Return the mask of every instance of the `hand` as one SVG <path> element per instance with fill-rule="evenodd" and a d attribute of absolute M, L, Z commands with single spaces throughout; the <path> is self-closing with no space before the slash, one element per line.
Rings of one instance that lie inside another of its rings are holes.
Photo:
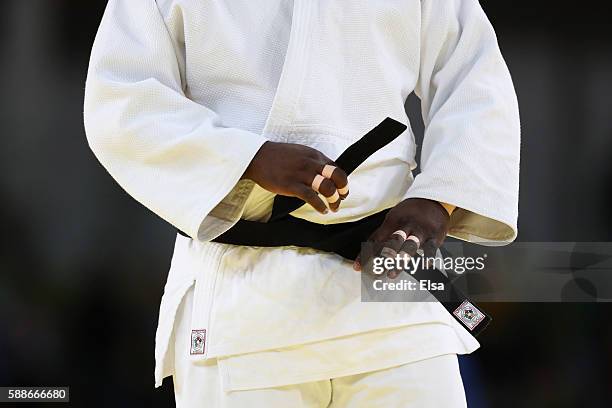
<path fill-rule="evenodd" d="M 306 146 L 296 144 L 272 142 L 268 141 L 264 143 L 253 159 L 242 177 L 252 180 L 263 188 L 273 193 L 286 196 L 297 197 L 308 203 L 318 211 L 324 214 L 328 212 L 327 206 L 312 187 L 313 180 L 317 174 L 321 174 L 325 165 L 335 166 L 334 162 L 317 150 Z M 347 186 L 348 180 L 346 173 L 337 166 L 329 178 L 325 178 L 320 185 L 319 192 L 326 197 L 332 197 L 337 190 Z M 342 200 L 347 195 L 340 195 L 340 199 L 329 205 L 333 212 L 337 211 Z"/>
<path fill-rule="evenodd" d="M 374 244 L 374 257 L 393 255 L 402 252 L 414 257 L 418 249 L 417 244 L 411 240 L 406 240 L 400 235 L 393 232 L 400 230 L 405 232 L 406 236 L 415 235 L 419 241 L 426 257 L 435 257 L 436 251 L 442 244 L 448 231 L 450 216 L 444 207 L 437 201 L 419 198 L 409 198 L 399 203 L 388 212 L 382 225 L 367 239 Z M 355 260 L 354 267 L 357 271 L 361 270 L 361 256 Z M 398 275 L 399 271 L 389 271 L 388 276 L 393 279 Z"/>

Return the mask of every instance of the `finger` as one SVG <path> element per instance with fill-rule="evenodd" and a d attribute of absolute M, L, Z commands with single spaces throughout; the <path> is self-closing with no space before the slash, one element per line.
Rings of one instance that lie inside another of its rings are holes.
<path fill-rule="evenodd" d="M 325 198 L 328 203 L 329 208 L 334 212 L 337 212 L 340 206 L 342 200 L 340 198 L 339 194 L 337 190 L 334 190 L 333 194 L 330 196 L 326 196 Z"/>
<path fill-rule="evenodd" d="M 370 241 L 366 241 L 366 245 L 362 246 L 362 249 L 355 263 L 354 268 L 357 270 L 365 271 L 373 274 L 374 268 L 374 263 L 375 259 L 380 257 L 379 253 L 382 249 L 383 243 Z"/>
<path fill-rule="evenodd" d="M 320 193 L 324 196 L 327 197 L 331 197 L 337 190 L 335 185 L 330 179 L 324 178 L 323 179 L 319 186 L 318 191 Z"/>
<path fill-rule="evenodd" d="M 401 257 L 407 257 L 411 256 L 403 249 L 404 245 L 407 238 L 410 234 L 410 230 L 403 229 L 399 229 L 392 234 L 397 235 L 401 236 L 401 244 L 400 246 L 397 250 L 398 255 Z"/>
<path fill-rule="evenodd" d="M 400 253 L 401 248 L 407 236 L 406 232 L 400 229 L 393 232 L 390 237 L 385 243 L 385 245 L 381 253 L 382 256 L 392 257 L 393 259 L 397 259 L 398 256 L 403 256 Z M 390 279 L 396 278 L 402 271 L 399 267 L 392 268 L 394 269 L 389 270 L 387 274 Z"/>
<path fill-rule="evenodd" d="M 368 247 L 372 248 L 373 243 L 372 242 L 371 243 L 369 238 L 367 239 L 365 243 L 362 243 L 360 251 L 353 263 L 353 269 L 356 271 L 361 271 L 364 269 L 363 265 L 369 258 L 368 253 L 370 253 L 373 251 L 368 251 Z"/>
<path fill-rule="evenodd" d="M 326 199 L 328 203 L 331 210 L 335 212 L 338 211 L 341 201 L 335 185 L 330 179 L 325 178 L 321 183 L 319 187 L 319 191 Z"/>
<path fill-rule="evenodd" d="M 313 179 L 311 183 L 311 188 L 316 192 L 324 195 L 329 205 L 329 207 L 332 211 L 337 212 L 340 204 L 340 199 L 335 186 L 332 181 L 326 178 L 320 174 L 316 174 Z"/>
<path fill-rule="evenodd" d="M 321 170 L 321 174 L 332 181 L 339 192 L 341 199 L 345 199 L 349 192 L 348 185 L 348 177 L 346 173 L 341 168 L 337 167 L 334 162 L 330 162 L 325 164 Z"/>
<path fill-rule="evenodd" d="M 376 258 L 380 257 L 395 258 L 399 249 L 401 248 L 403 241 L 403 236 L 398 234 L 394 234 L 393 223 L 386 219 L 380 227 L 372 234 L 368 240 L 373 247 L 373 251 L 371 259 L 366 260 L 369 262 Z M 391 270 L 386 272 L 389 277 L 395 277 L 398 275 Z M 364 263 L 369 266 L 369 263 Z"/>
<path fill-rule="evenodd" d="M 404 229 L 407 233 L 408 237 L 404 242 L 400 251 L 406 253 L 410 256 L 415 256 L 422 242 L 424 242 L 423 234 L 418 232 L 418 230 L 413 229 L 408 226 L 404 227 Z"/>
<path fill-rule="evenodd" d="M 401 235 L 393 233 L 388 239 L 384 241 L 383 246 L 381 250 L 381 256 L 395 258 L 402 246 L 404 242 L 404 238 Z"/>
<path fill-rule="evenodd" d="M 417 252 L 419 249 L 421 240 L 418 233 L 409 226 L 405 226 L 404 229 L 407 235 L 407 239 L 403 242 L 402 246 L 398 252 L 398 256 L 405 261 L 403 264 L 407 273 L 413 273 L 412 268 L 414 263 L 409 263 L 408 260 L 413 257 L 417 256 Z"/>
<path fill-rule="evenodd" d="M 392 251 L 397 250 L 401 247 L 402 242 L 398 242 L 402 240 L 402 238 L 393 233 L 396 229 L 393 225 L 387 218 L 380 227 L 374 231 L 368 239 L 368 242 L 371 242 L 374 248 L 373 256 L 375 257 L 382 256 L 381 252 L 386 248 L 388 248 L 386 251 L 389 255 L 394 256 Z"/>
<path fill-rule="evenodd" d="M 386 217 L 382 225 L 378 228 L 368 237 L 367 242 L 371 250 L 368 255 L 363 253 L 363 250 L 354 264 L 355 270 L 361 270 L 367 267 L 374 257 L 379 256 L 380 252 L 383 248 L 386 241 L 392 238 L 400 240 L 400 237 L 390 237 L 398 229 L 396 223 Z M 394 248 L 393 244 L 390 248 Z"/>
<path fill-rule="evenodd" d="M 309 204 L 318 211 L 323 214 L 325 214 L 329 211 L 326 205 L 316 192 L 309 186 L 304 185 L 300 185 L 297 189 L 296 196 L 304 201 Z"/>

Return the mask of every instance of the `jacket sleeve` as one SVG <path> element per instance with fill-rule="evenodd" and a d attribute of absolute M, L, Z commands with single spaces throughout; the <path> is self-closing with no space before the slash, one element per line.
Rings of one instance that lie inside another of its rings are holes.
<path fill-rule="evenodd" d="M 420 163 L 422 172 L 417 175 L 406 196 L 432 199 L 457 206 L 451 217 L 450 236 L 481 243 L 506 243 L 515 239 L 517 231 L 520 139 L 520 126 L 517 100 L 509 72 L 499 49 L 495 33 L 477 0 L 422 0 L 420 70 L 415 92 L 421 100 L 425 131 Z"/>
<path fill-rule="evenodd" d="M 84 107 L 84 122 L 89 145 L 98 159 L 107 170 L 128 193 L 155 213 L 193 238 L 203 240 L 210 239 L 227 229 L 239 218 L 245 201 L 252 188 L 252 182 L 240 181 L 241 176 L 255 154 L 266 140 L 263 136 L 239 129 L 223 127 L 217 114 L 206 107 L 191 100 L 184 94 L 184 58 L 176 46 L 182 41 L 174 41 L 154 0 L 109 0 L 93 46 L 86 84 Z"/>

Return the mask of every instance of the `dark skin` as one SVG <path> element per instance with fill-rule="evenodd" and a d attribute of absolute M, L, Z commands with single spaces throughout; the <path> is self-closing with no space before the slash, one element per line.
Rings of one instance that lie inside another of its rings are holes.
<path fill-rule="evenodd" d="M 383 223 L 370 237 L 367 241 L 375 243 L 375 256 L 386 253 L 393 257 L 396 253 L 406 253 L 410 256 L 415 256 L 418 248 L 415 242 L 411 240 L 405 240 L 399 235 L 393 232 L 400 230 L 404 231 L 408 236 L 413 235 L 417 237 L 421 244 L 425 257 L 435 257 L 436 251 L 443 243 L 448 231 L 450 218 L 449 213 L 439 202 L 422 198 L 409 198 L 400 202 L 388 212 Z M 361 270 L 361 261 L 359 256 L 354 265 L 354 270 Z M 399 271 L 390 271 L 387 275 L 391 278 L 397 277 Z"/>
<path fill-rule="evenodd" d="M 252 160 L 242 177 L 253 181 L 263 188 L 275 194 L 300 198 L 321 213 L 325 215 L 328 211 L 326 204 L 311 187 L 314 176 L 321 173 L 325 165 L 332 165 L 337 167 L 332 160 L 319 151 L 310 147 L 298 144 L 272 142 L 268 141 L 264 143 Z M 331 179 L 324 179 L 319 188 L 320 193 L 326 197 L 331 197 L 335 191 L 348 185 L 348 178 L 345 172 L 338 167 L 333 173 Z M 333 212 L 337 211 L 344 196 L 329 207 Z"/>
<path fill-rule="evenodd" d="M 242 178 L 251 180 L 272 193 L 288 196 L 298 197 L 324 215 L 328 212 L 327 205 L 310 186 L 315 175 L 320 173 L 326 164 L 334 165 L 333 161 L 317 150 L 303 145 L 286 143 L 266 142 L 262 146 L 249 165 Z M 408 236 L 413 235 L 418 238 L 426 257 L 433 257 L 443 242 L 448 231 L 450 218 L 448 212 L 439 202 L 422 198 L 409 198 L 399 203 L 388 212 L 383 223 L 367 240 L 373 242 L 376 249 L 375 254 L 404 252 L 411 256 L 416 256 L 417 246 L 411 239 L 404 241 L 401 236 L 393 233 L 398 230 L 403 230 Z M 331 179 L 327 179 L 321 184 L 320 191 L 323 196 L 331 197 L 337 189 L 347 186 L 348 178 L 343 169 L 337 168 L 333 173 Z M 333 212 L 337 211 L 345 196 L 333 204 L 329 205 Z M 354 269 L 360 271 L 362 261 L 359 256 L 354 262 Z M 388 277 L 395 278 L 398 273 L 392 270 Z"/>

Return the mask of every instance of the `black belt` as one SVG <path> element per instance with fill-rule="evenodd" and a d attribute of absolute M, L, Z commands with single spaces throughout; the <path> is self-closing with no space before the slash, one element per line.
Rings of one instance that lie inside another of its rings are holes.
<path fill-rule="evenodd" d="M 361 251 L 361 243 L 366 241 L 375 229 L 381 225 L 388 210 L 381 211 L 357 221 L 335 224 L 324 225 L 311 222 L 291 216 L 290 213 L 306 203 L 298 198 L 277 195 L 274 200 L 271 217 L 267 223 L 244 220 L 239 220 L 234 226 L 212 241 L 219 243 L 247 246 L 272 247 L 292 246 L 313 248 L 319 250 L 334 253 L 353 261 Z M 431 273 L 432 269 L 412 271 L 412 276 L 419 281 L 429 281 L 443 284 L 444 289 L 430 292 L 456 319 L 474 335 L 478 335 L 491 321 L 491 317 L 478 308 L 464 295 L 453 286 L 451 281 L 443 272 Z M 381 123 L 344 151 L 334 162 L 349 175 L 371 155 L 394 140 L 406 130 L 406 125 L 387 117 Z"/>

